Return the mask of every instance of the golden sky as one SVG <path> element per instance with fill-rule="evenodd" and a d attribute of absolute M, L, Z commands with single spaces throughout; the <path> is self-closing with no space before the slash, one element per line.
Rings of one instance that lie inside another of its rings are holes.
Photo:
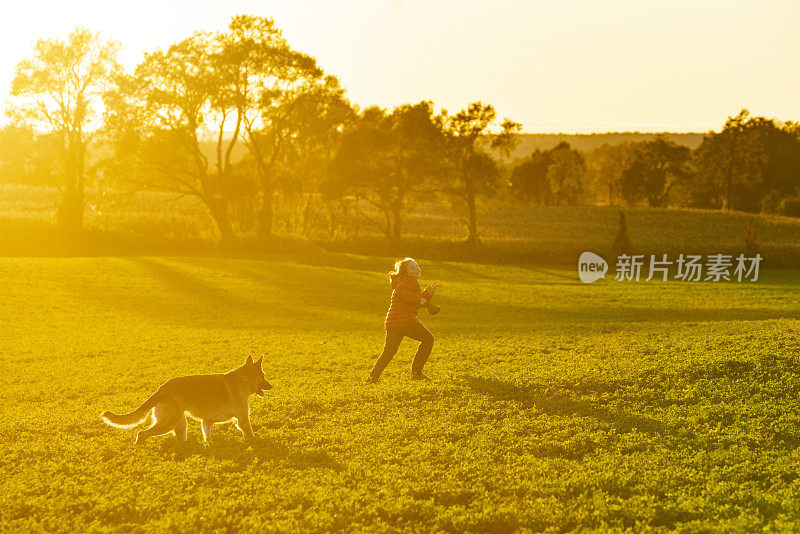
<path fill-rule="evenodd" d="M 450 1 L 428 0 L 226 0 L 22 1 L 4 4 L 0 25 L 0 101 L 6 101 L 15 63 L 30 54 L 35 40 L 46 37 L 64 38 L 79 24 L 123 44 L 122 61 L 131 70 L 146 51 L 167 46 L 198 30 L 222 30 L 234 14 L 244 13 L 274 17 L 292 46 L 315 56 L 326 71 L 339 77 L 351 100 L 362 106 L 376 104 L 386 107 L 427 99 L 453 112 L 476 100 L 493 103 L 500 114 L 522 123 L 526 132 L 659 131 L 705 131 L 719 128 L 726 118 L 744 107 L 758 115 L 800 122 L 800 0 L 606 0 Z"/>

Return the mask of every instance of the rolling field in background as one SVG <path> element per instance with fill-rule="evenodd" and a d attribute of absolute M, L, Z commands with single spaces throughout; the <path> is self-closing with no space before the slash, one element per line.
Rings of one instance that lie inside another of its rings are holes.
<path fill-rule="evenodd" d="M 550 264 L 574 264 L 581 252 L 589 250 L 608 256 L 618 228 L 619 212 L 624 211 L 633 253 L 652 254 L 736 254 L 745 252 L 745 236 L 750 225 L 754 227 L 758 248 L 767 266 L 800 268 L 800 219 L 774 215 L 706 210 L 643 208 L 622 208 L 603 206 L 519 206 L 497 203 L 482 206 L 479 215 L 479 229 L 483 246 L 476 250 L 468 250 L 462 245 L 467 233 L 459 211 L 438 203 L 419 203 L 405 218 L 402 244 L 387 241 L 376 228 L 362 222 L 359 228 L 352 228 L 346 241 L 341 234 L 332 239 L 324 232 L 310 238 L 313 242 L 333 251 L 381 256 L 406 255 L 451 260 L 499 263 Z M 215 246 L 218 237 L 213 222 L 197 198 L 150 192 L 127 195 L 111 191 L 102 196 L 91 195 L 86 212 L 86 224 L 89 234 L 84 247 L 69 247 L 70 240 L 60 236 L 52 224 L 59 195 L 55 188 L 0 185 L 0 255 L 82 255 L 179 254 L 226 255 Z M 369 216 L 379 222 L 382 216 L 364 206 Z M 301 242 L 299 236 L 289 233 L 288 238 Z"/>
<path fill-rule="evenodd" d="M 382 346 L 391 259 L 331 254 L 288 261 L 162 257 L 0 258 L 0 385 L 5 401 L 0 404 L 0 531 L 204 530 L 481 531 L 664 530 L 749 532 L 800 530 L 800 286 L 797 271 L 772 269 L 765 263 L 758 283 L 614 282 L 579 283 L 574 268 L 484 266 L 444 262 L 422 262 L 423 282 L 439 281 L 441 314 L 420 317 L 437 337 L 426 371 L 431 381 L 411 382 L 408 371 L 415 344 L 406 339 L 378 385 L 362 382 Z M 189 422 L 189 442 L 180 447 L 172 436 L 157 437 L 135 449 L 132 431 L 110 428 L 99 420 L 100 411 L 133 409 L 170 376 L 222 372 L 263 351 L 266 376 L 275 389 L 251 400 L 253 427 L 260 438 L 249 445 L 228 425 L 222 425 L 208 446 L 201 442 L 199 423 Z"/>

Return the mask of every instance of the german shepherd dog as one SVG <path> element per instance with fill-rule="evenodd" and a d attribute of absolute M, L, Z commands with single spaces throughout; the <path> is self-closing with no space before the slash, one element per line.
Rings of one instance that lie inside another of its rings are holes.
<path fill-rule="evenodd" d="M 250 355 L 244 364 L 224 374 L 183 376 L 170 379 L 134 411 L 121 415 L 106 411 L 100 415 L 108 424 L 117 427 L 135 427 L 144 421 L 151 410 L 153 411 L 153 424 L 148 428 L 137 433 L 136 444 L 142 444 L 148 437 L 174 432 L 178 440 L 182 442 L 187 440 L 187 427 L 186 414 L 201 421 L 204 442 L 210 438 L 214 424 L 235 419 L 237 427 L 247 439 L 255 437 L 249 419 L 249 398 L 252 393 L 263 398 L 263 391 L 273 388 L 265 379 L 262 367 L 263 354 L 256 362 Z"/>

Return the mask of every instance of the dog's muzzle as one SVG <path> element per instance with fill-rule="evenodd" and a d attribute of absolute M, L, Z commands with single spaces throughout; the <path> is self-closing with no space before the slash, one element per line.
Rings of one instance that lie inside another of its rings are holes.
<path fill-rule="evenodd" d="M 262 382 L 260 383 L 258 391 L 256 393 L 258 396 L 263 398 L 265 390 L 269 390 L 273 388 L 272 387 L 266 380 L 262 380 Z"/>

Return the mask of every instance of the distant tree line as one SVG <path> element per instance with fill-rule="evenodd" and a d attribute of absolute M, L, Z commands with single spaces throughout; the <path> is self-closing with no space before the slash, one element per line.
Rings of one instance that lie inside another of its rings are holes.
<path fill-rule="evenodd" d="M 134 191 L 166 191 L 199 199 L 226 242 L 250 235 L 267 242 L 275 233 L 332 238 L 368 224 L 390 239 L 402 239 L 406 215 L 419 201 L 441 200 L 462 214 L 469 241 L 478 241 L 481 198 L 495 197 L 508 202 L 550 205 L 606 204 L 613 205 L 679 206 L 800 214 L 800 127 L 742 113 L 729 119 L 720 133 L 709 133 L 695 151 L 664 138 L 602 146 L 584 154 L 564 142 L 548 150 L 537 149 L 524 159 L 510 160 L 521 126 L 509 119 L 499 120 L 492 105 L 477 101 L 455 114 L 436 110 L 430 100 L 389 109 L 352 106 L 335 76 L 325 74 L 314 58 L 292 48 L 270 18 L 237 15 L 223 33 L 199 32 L 163 50 L 150 51 L 132 73 L 125 73 L 117 61 L 117 45 L 79 28 L 64 41 L 39 40 L 32 56 L 18 64 L 12 87 L 13 105 L 6 111 L 12 122 L 0 131 L 0 181 L 58 186 L 62 194 L 57 219 L 68 228 L 81 229 L 89 191 L 106 188 Z"/>
<path fill-rule="evenodd" d="M 537 150 L 512 167 L 508 185 L 512 200 L 524 203 L 552 205 L 567 204 L 606 204 L 615 206 L 683 207 L 774 213 L 800 217 L 800 125 L 792 122 L 781 123 L 761 117 L 751 117 L 747 110 L 742 110 L 737 116 L 728 118 L 721 131 L 708 133 L 693 151 L 663 137 L 633 143 L 607 144 L 582 155 L 564 142 L 549 150 Z"/>

